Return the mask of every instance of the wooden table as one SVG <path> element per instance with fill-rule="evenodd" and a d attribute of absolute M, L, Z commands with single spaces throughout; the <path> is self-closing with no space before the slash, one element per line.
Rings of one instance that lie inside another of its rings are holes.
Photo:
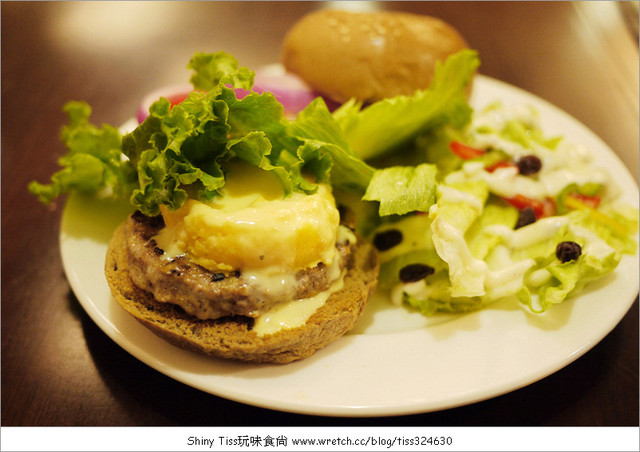
<path fill-rule="evenodd" d="M 278 61 L 280 41 L 291 24 L 307 11 L 320 7 L 321 3 L 167 2 L 112 3 L 70 2 L 2 2 L 2 425 L 9 426 L 308 425 L 407 425 L 638 426 L 638 301 L 613 331 L 584 356 L 546 379 L 494 399 L 445 411 L 388 418 L 346 419 L 297 415 L 248 406 L 210 395 L 175 381 L 141 363 L 109 339 L 86 314 L 72 292 L 61 267 L 58 237 L 63 202 L 50 209 L 43 206 L 25 190 L 29 180 L 46 180 L 57 168 L 56 159 L 64 150 L 57 136 L 66 119 L 60 108 L 70 99 L 83 99 L 93 106 L 93 122 L 119 124 L 134 115 L 142 94 L 164 85 L 189 80 L 185 64 L 195 51 L 227 50 L 250 68 Z M 375 7 L 426 13 L 441 17 L 457 27 L 482 57 L 481 72 L 531 91 L 567 111 L 597 133 L 618 154 L 637 179 L 638 167 L 638 67 L 637 22 L 626 22 L 625 8 L 610 2 L 475 3 L 453 2 L 378 2 Z"/>

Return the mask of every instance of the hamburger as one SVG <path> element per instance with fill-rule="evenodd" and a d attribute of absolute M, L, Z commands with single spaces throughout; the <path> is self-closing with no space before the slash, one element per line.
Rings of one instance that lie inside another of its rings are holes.
<path fill-rule="evenodd" d="M 356 233 L 346 210 L 339 211 L 333 192 L 335 186 L 363 191 L 371 169 L 355 155 L 350 155 L 346 167 L 336 155 L 345 151 L 310 139 L 284 117 L 284 109 L 271 93 L 260 93 L 252 90 L 254 72 L 239 67 L 232 56 L 221 52 L 217 54 L 196 54 L 189 65 L 196 71 L 192 80 L 195 90 L 173 107 L 164 98 L 150 106 L 148 118 L 122 140 L 123 152 L 138 171 L 139 187 L 133 191 L 132 200 L 139 208 L 116 231 L 106 253 L 105 274 L 115 300 L 143 325 L 177 346 L 213 356 L 257 363 L 286 363 L 306 357 L 348 332 L 360 317 L 377 283 L 378 266 L 376 249 Z"/>
<path fill-rule="evenodd" d="M 212 204 L 189 199 L 182 208 L 172 212 L 163 207 L 161 215 L 152 217 L 135 212 L 116 231 L 109 245 L 105 266 L 106 277 L 115 300 L 128 312 L 149 329 L 177 346 L 213 356 L 257 363 L 286 363 L 307 357 L 349 331 L 360 317 L 377 283 L 378 262 L 376 250 L 342 221 L 329 186 L 323 184 L 315 194 L 298 193 L 285 198 L 276 177 L 248 165 L 236 164 L 225 185 L 222 197 Z"/>
<path fill-rule="evenodd" d="M 71 122 L 63 128 L 62 137 L 70 152 L 59 160 L 65 168 L 53 175 L 49 186 L 33 182 L 28 188 L 46 204 L 67 191 L 91 192 L 106 198 L 128 197 L 135 210 L 116 230 L 106 253 L 105 274 L 114 299 L 137 320 L 163 338 L 180 347 L 218 357 L 257 363 L 285 363 L 304 358 L 348 332 L 360 317 L 377 283 L 378 265 L 376 249 L 356 233 L 348 210 L 338 208 L 333 192 L 337 188 L 363 193 L 373 170 L 352 152 L 316 132 L 332 121 L 331 114 L 322 103 L 295 123 L 285 118 L 283 107 L 272 93 L 252 91 L 255 72 L 239 66 L 235 58 L 224 52 L 195 54 L 188 66 L 194 71 L 191 92 L 173 102 L 163 96 L 150 106 L 148 115 L 132 131 L 121 135 L 117 128 L 105 125 L 100 129 L 90 122 L 91 107 L 82 102 L 70 102 L 65 107 Z"/>

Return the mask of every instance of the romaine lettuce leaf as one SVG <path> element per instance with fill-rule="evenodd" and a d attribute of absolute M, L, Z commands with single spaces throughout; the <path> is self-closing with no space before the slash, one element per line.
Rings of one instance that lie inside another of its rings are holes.
<path fill-rule="evenodd" d="M 321 98 L 317 98 L 298 114 L 295 120 L 288 125 L 288 133 L 303 144 L 297 152 L 298 157 L 305 161 L 305 169 L 315 176 L 320 181 L 324 181 L 330 173 L 332 182 L 336 187 L 347 190 L 352 190 L 363 194 L 374 172 L 374 168 L 365 163 L 349 146 L 339 125 L 328 109 L 325 103 Z"/>
<path fill-rule="evenodd" d="M 542 312 L 574 295 L 590 282 L 606 275 L 615 269 L 624 253 L 635 253 L 637 245 L 630 235 L 637 220 L 629 218 L 625 221 L 619 219 L 619 224 L 629 228 L 627 232 L 608 226 L 606 222 L 601 222 L 587 210 L 574 210 L 565 215 L 566 226 L 559 228 L 554 236 L 515 251 L 514 255 L 521 258 L 526 256 L 535 260 L 537 264 L 531 271 L 528 283 L 518 294 L 518 298 L 534 312 Z M 580 244 L 582 252 L 578 259 L 563 263 L 555 257 L 555 246 L 562 241 L 570 241 Z"/>
<path fill-rule="evenodd" d="M 479 181 L 459 184 L 452 186 L 438 185 L 438 199 L 436 205 L 430 210 L 429 215 L 432 221 L 431 228 L 434 245 L 439 255 L 448 265 L 452 296 L 480 296 L 485 294 L 485 280 L 487 269 L 485 262 L 473 256 L 465 239 L 465 235 L 467 231 L 482 213 L 484 204 L 488 196 L 488 187 L 483 183 Z"/>
<path fill-rule="evenodd" d="M 451 287 L 448 272 L 444 270 L 428 277 L 428 283 L 422 285 L 419 296 L 408 292 L 402 294 L 402 301 L 408 305 L 420 311 L 423 315 L 430 316 L 440 312 L 443 313 L 462 313 L 474 311 L 479 309 L 486 305 L 481 297 L 455 297 L 451 296 Z"/>
<path fill-rule="evenodd" d="M 479 63 L 477 52 L 470 50 L 463 50 L 451 56 L 442 64 L 437 65 L 433 81 L 427 90 L 421 91 L 412 96 L 400 96 L 379 101 L 364 108 L 357 102 L 351 100 L 338 109 L 334 113 L 343 130 L 350 147 L 360 156 L 366 160 L 394 150 L 432 129 L 446 124 L 461 127 L 469 121 L 472 110 L 466 99 L 466 90 Z"/>
<path fill-rule="evenodd" d="M 415 211 L 428 212 L 429 208 L 434 204 L 436 196 L 436 167 L 428 163 L 414 166 L 401 167 L 397 166 L 376 170 L 371 179 L 362 200 L 375 201 L 380 202 L 379 211 L 379 216 L 400 215 Z"/>
<path fill-rule="evenodd" d="M 586 286 L 590 282 L 600 278 L 613 271 L 619 262 L 620 257 L 617 253 L 612 253 L 601 259 L 589 254 L 581 255 L 578 259 L 564 263 L 555 260 L 542 269 L 549 275 L 544 284 L 538 287 L 523 286 L 517 297 L 523 304 L 527 305 L 532 312 L 543 313 L 555 304 L 559 304 L 569 297 L 574 295 Z M 534 295 L 530 294 L 533 289 Z"/>
<path fill-rule="evenodd" d="M 516 209 L 504 203 L 500 203 L 492 198 L 489 198 L 480 216 L 468 229 L 465 236 L 470 251 L 473 256 L 478 259 L 485 259 L 490 253 L 501 241 L 500 237 L 490 233 L 490 226 L 500 225 L 513 229 L 517 221 L 518 213 Z"/>

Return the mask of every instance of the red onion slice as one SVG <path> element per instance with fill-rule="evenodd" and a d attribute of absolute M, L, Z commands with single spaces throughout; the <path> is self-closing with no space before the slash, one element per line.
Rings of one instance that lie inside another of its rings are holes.
<path fill-rule="evenodd" d="M 256 71 L 254 82 L 253 91 L 258 93 L 271 92 L 283 106 L 287 117 L 293 117 L 313 100 L 321 95 L 311 89 L 299 78 L 291 73 L 287 73 L 281 65 L 275 64 L 262 67 Z M 141 124 L 149 113 L 149 106 L 161 97 L 165 97 L 174 105 L 182 101 L 193 89 L 192 85 L 188 84 L 168 86 L 151 92 L 144 97 L 137 111 L 137 120 Z M 247 95 L 250 92 L 242 89 L 235 89 L 236 95 L 239 99 Z M 328 105 L 331 110 L 338 105 L 326 99 Z"/>

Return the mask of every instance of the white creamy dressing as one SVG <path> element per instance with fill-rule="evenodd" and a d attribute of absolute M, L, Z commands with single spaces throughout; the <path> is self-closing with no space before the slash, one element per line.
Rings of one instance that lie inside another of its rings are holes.
<path fill-rule="evenodd" d="M 431 293 L 439 293 L 436 288 L 426 284 L 424 279 L 414 282 L 397 284 L 396 286 L 391 289 L 390 298 L 393 305 L 402 306 L 404 294 L 420 299 L 427 299 L 431 298 Z"/>
<path fill-rule="evenodd" d="M 184 248 L 176 238 L 177 232 L 175 228 L 164 227 L 152 238 L 156 243 L 164 252 L 160 257 L 162 260 L 171 261 L 186 255 L 186 252 Z"/>
<path fill-rule="evenodd" d="M 505 244 L 513 249 L 527 248 L 537 243 L 550 239 L 556 235 L 561 229 L 569 224 L 569 218 L 565 216 L 554 216 L 543 218 L 531 224 L 515 230 L 503 225 L 489 225 L 483 230 L 490 234 L 500 236 Z"/>
<path fill-rule="evenodd" d="M 434 245 L 438 254 L 449 266 L 449 274 L 452 284 L 452 296 L 476 296 L 485 294 L 484 281 L 489 270 L 487 264 L 482 260 L 475 258 L 470 251 L 462 233 L 456 228 L 437 214 L 437 205 L 433 204 L 430 210 L 430 217 L 436 216 L 431 224 Z"/>
<path fill-rule="evenodd" d="M 446 185 L 440 185 L 438 187 L 439 195 L 440 199 L 446 200 L 452 203 L 463 203 L 470 206 L 476 210 L 480 212 L 483 210 L 483 205 L 482 201 L 472 194 L 461 190 L 456 189 Z"/>
<path fill-rule="evenodd" d="M 315 312 L 326 303 L 331 294 L 340 290 L 344 287 L 344 278 L 346 271 L 340 271 L 338 252 L 336 248 L 332 263 L 327 269 L 327 279 L 332 282 L 330 288 L 311 297 L 281 302 L 275 305 L 267 311 L 256 317 L 253 330 L 260 336 L 277 332 L 284 329 L 295 328 L 304 325 Z M 295 274 L 271 275 L 256 271 L 242 274 L 244 277 L 264 290 L 277 295 L 284 292 L 296 282 Z M 337 243 L 356 243 L 356 236 L 351 230 L 341 224 L 338 229 L 338 236 Z"/>
<path fill-rule="evenodd" d="M 462 233 L 440 217 L 436 217 L 432 225 L 432 231 L 444 240 L 433 240 L 438 254 L 449 266 L 449 274 L 452 284 L 452 290 L 451 295 L 455 297 L 465 296 L 469 297 L 485 295 L 487 290 L 495 292 L 498 287 L 504 292 L 509 287 L 521 287 L 524 273 L 536 263 L 530 259 L 519 261 L 506 260 L 496 268 L 491 268 L 488 263 L 481 259 L 475 258 L 469 249 Z"/>
<path fill-rule="evenodd" d="M 347 227 L 343 225 L 339 225 L 337 231 L 337 236 L 336 243 L 344 244 L 342 243 L 357 244 L 357 239 L 355 234 L 352 230 Z"/>
<path fill-rule="evenodd" d="M 527 283 L 533 287 L 538 287 L 547 282 L 551 278 L 551 274 L 548 270 L 544 268 L 539 269 L 534 271 L 530 273 L 527 277 Z"/>
<path fill-rule="evenodd" d="M 555 196 L 561 192 L 568 184 L 575 183 L 580 185 L 592 182 L 607 185 L 611 183 L 608 173 L 603 169 L 597 168 L 584 162 L 574 161 L 552 166 L 548 164 L 557 158 L 561 153 L 560 149 L 556 153 L 550 154 L 545 158 L 541 158 L 543 167 L 540 172 L 534 177 L 520 175 L 515 167 L 499 168 L 492 172 L 486 171 L 482 162 L 466 162 L 461 169 L 448 175 L 445 179 L 445 183 L 458 183 L 470 180 L 483 180 L 488 184 L 490 192 L 506 198 L 512 198 L 519 194 L 534 199 L 542 199 Z"/>
<path fill-rule="evenodd" d="M 449 275 L 452 287 L 451 295 L 455 297 L 464 297 L 483 296 L 490 290 L 493 298 L 510 294 L 522 286 L 524 275 L 536 263 L 530 259 L 515 261 L 511 259 L 511 250 L 525 248 L 552 238 L 569 223 L 569 218 L 563 216 L 549 217 L 515 230 L 503 225 L 490 225 L 484 228 L 485 233 L 501 237 L 502 243 L 495 248 L 490 263 L 474 257 L 469 248 L 463 233 L 437 214 L 438 206 L 434 204 L 430 210 L 430 217 L 434 219 L 431 224 L 431 232 L 435 236 L 434 245 L 438 254 L 449 266 Z M 477 207 L 479 199 L 468 193 L 450 187 L 440 186 L 439 189 L 449 202 L 461 202 Z M 411 285 L 405 284 L 405 291 L 418 292 L 426 290 L 426 285 L 416 283 Z M 474 198 L 472 202 L 467 198 Z"/>
<path fill-rule="evenodd" d="M 535 265 L 535 261 L 531 259 L 525 259 L 518 261 L 511 259 L 511 249 L 504 245 L 497 245 L 491 256 L 491 259 L 488 264 L 490 270 L 487 274 L 485 285 L 486 289 L 491 291 L 491 297 L 494 299 L 513 294 L 522 286 L 524 277 L 528 270 Z"/>
<path fill-rule="evenodd" d="M 538 118 L 535 110 L 532 106 L 524 104 L 518 104 L 512 106 L 496 108 L 489 108 L 475 114 L 473 119 L 475 128 L 479 129 L 484 127 L 488 127 L 497 130 L 502 129 L 507 122 L 514 119 L 532 127 L 538 126 Z"/>
<path fill-rule="evenodd" d="M 296 272 L 288 271 L 282 271 L 276 268 L 268 269 L 247 269 L 242 272 L 242 278 L 246 283 L 260 292 L 270 297 L 277 298 L 282 298 L 287 296 L 295 285 L 297 280 L 296 276 Z M 340 264 L 340 260 L 338 250 L 334 247 L 334 255 L 329 266 L 326 267 L 328 281 L 338 281 L 341 275 Z M 278 305 L 286 304 L 288 302 L 282 302 Z"/>
<path fill-rule="evenodd" d="M 601 260 L 615 252 L 615 249 L 613 248 L 604 240 L 592 231 L 583 227 L 575 225 L 570 225 L 570 229 L 572 233 L 584 240 L 583 247 L 583 253 L 591 255 Z"/>
<path fill-rule="evenodd" d="M 296 274 L 293 272 L 285 272 L 269 271 L 269 269 L 257 269 L 253 270 L 247 270 L 242 272 L 242 278 L 249 286 L 270 297 L 281 298 L 291 291 L 296 282 Z"/>
<path fill-rule="evenodd" d="M 538 143 L 531 142 L 532 149 L 525 147 L 518 143 L 503 138 L 495 133 L 478 133 L 474 134 L 474 146 L 485 149 L 492 148 L 502 150 L 516 161 L 521 157 L 533 154 L 540 158 L 542 165 L 541 171 L 533 177 L 520 175 L 515 167 L 499 168 L 492 172 L 485 171 L 482 163 L 473 161 L 464 163 L 461 169 L 448 175 L 445 179 L 445 183 L 454 183 L 469 180 L 485 180 L 491 192 L 506 198 L 511 198 L 519 194 L 530 198 L 539 199 L 555 196 L 570 183 L 581 185 L 589 182 L 608 185 L 612 182 L 606 171 L 593 165 L 591 155 L 587 148 L 563 141 L 559 142 L 556 149 L 550 149 Z M 526 107 L 492 110 L 477 115 L 474 119 L 474 129 L 487 127 L 493 130 L 501 130 L 508 120 L 515 118 L 527 124 L 537 126 L 537 119 L 534 111 Z"/>

